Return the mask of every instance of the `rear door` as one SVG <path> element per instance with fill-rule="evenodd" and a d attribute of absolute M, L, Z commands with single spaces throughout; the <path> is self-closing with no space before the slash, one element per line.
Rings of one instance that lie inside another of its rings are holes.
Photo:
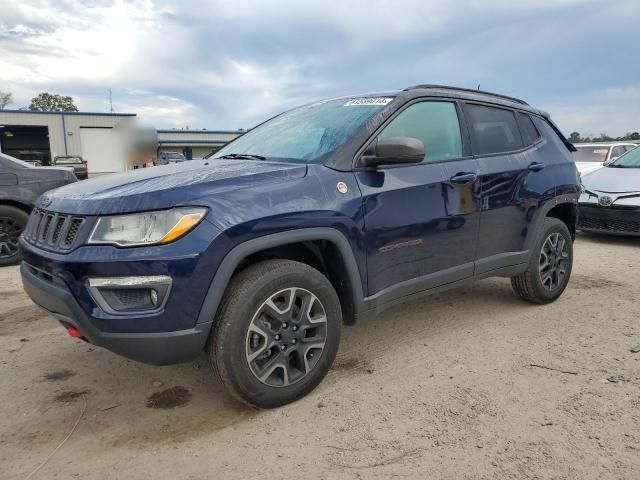
<path fill-rule="evenodd" d="M 533 213 L 546 196 L 554 197 L 555 191 L 545 191 L 545 186 L 539 181 L 543 170 L 548 166 L 538 151 L 542 139 L 529 114 L 491 105 L 466 103 L 464 109 L 469 128 L 472 147 L 478 163 L 481 201 L 479 236 L 476 258 L 476 274 L 482 274 L 503 267 L 520 264 L 528 260 L 526 242 Z"/>
<path fill-rule="evenodd" d="M 418 138 L 424 143 L 426 152 L 425 159 L 421 164 L 382 167 L 355 172 L 364 200 L 364 219 L 368 272 L 368 293 L 382 303 L 442 284 L 469 277 L 473 274 L 473 261 L 478 230 L 479 214 L 475 189 L 477 173 L 476 161 L 470 157 L 461 129 L 459 106 L 453 101 L 422 100 L 408 105 L 380 131 L 377 138 L 404 137 Z"/>

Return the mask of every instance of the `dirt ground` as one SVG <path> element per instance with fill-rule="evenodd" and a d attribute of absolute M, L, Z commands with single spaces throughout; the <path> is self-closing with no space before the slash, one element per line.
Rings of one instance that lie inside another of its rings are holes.
<path fill-rule="evenodd" d="M 331 373 L 311 395 L 293 405 L 270 411 L 253 411 L 230 398 L 211 375 L 204 356 L 190 364 L 168 367 L 145 366 L 68 337 L 56 321 L 33 305 L 22 291 L 17 267 L 0 269 L 0 478 L 24 479 L 49 457 L 32 479 L 155 478 L 205 479 L 288 478 L 339 479 L 363 478 L 632 479 L 640 479 L 640 354 L 629 351 L 640 342 L 640 240 L 581 235 L 575 243 L 576 264 L 568 289 L 557 303 L 545 306 L 528 305 L 513 296 L 508 279 L 491 279 L 391 311 L 371 322 L 344 330 L 340 354 Z M 55 450 L 73 429 L 67 441 Z"/>

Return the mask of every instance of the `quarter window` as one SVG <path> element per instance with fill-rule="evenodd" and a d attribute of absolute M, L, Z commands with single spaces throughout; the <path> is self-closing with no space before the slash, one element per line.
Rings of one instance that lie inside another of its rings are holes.
<path fill-rule="evenodd" d="M 469 119 L 472 141 L 475 153 L 481 155 L 508 152 L 520 149 L 524 146 L 516 121 L 514 114 L 511 110 L 471 104 L 467 104 L 466 109 Z"/>
<path fill-rule="evenodd" d="M 522 137 L 525 145 L 528 146 L 534 144 L 539 138 L 539 134 L 537 130 L 532 121 L 530 116 L 522 112 L 518 112 L 518 117 L 520 125 Z"/>
<path fill-rule="evenodd" d="M 462 157 L 462 143 L 459 122 L 455 104 L 451 102 L 432 101 L 413 104 L 400 113 L 396 118 L 391 121 L 379 135 L 379 139 L 398 137 L 412 137 L 421 140 L 425 147 L 425 162 L 431 162 L 454 159 Z"/>

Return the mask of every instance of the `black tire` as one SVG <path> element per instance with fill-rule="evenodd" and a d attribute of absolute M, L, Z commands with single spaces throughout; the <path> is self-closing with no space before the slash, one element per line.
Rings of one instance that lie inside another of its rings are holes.
<path fill-rule="evenodd" d="M 565 223 L 555 218 L 545 218 L 542 233 L 534 248 L 528 268 L 524 273 L 510 278 L 512 286 L 516 294 L 526 301 L 539 304 L 545 304 L 555 301 L 564 291 L 569 281 L 571 273 L 573 260 L 573 242 L 569 231 Z M 553 237 L 563 244 L 564 248 L 560 246 L 556 247 L 560 252 L 552 252 Z"/>
<path fill-rule="evenodd" d="M 339 299 L 329 280 L 317 270 L 305 264 L 288 260 L 267 260 L 251 266 L 237 274 L 231 281 L 218 311 L 207 350 L 211 364 L 223 383 L 236 398 L 253 407 L 270 408 L 290 403 L 306 395 L 322 381 L 333 363 L 339 346 L 342 317 Z"/>
<path fill-rule="evenodd" d="M 26 212 L 18 208 L 7 205 L 0 205 L 0 267 L 18 264 L 22 257 L 19 245 L 19 237 L 26 227 L 29 216 Z"/>

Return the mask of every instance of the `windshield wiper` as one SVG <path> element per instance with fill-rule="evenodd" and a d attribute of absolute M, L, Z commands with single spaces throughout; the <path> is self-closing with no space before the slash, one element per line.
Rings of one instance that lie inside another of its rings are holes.
<path fill-rule="evenodd" d="M 606 167 L 613 168 L 628 168 L 628 167 L 623 165 L 617 164 L 611 164 Z"/>
<path fill-rule="evenodd" d="M 227 159 L 249 159 L 262 160 L 266 160 L 266 157 L 258 155 L 248 154 L 239 154 L 233 153 L 231 154 L 227 154 L 216 158 Z"/>

